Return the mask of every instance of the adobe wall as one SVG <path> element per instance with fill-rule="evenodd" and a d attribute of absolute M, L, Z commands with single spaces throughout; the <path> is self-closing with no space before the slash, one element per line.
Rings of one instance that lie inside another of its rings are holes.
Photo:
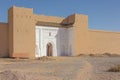
<path fill-rule="evenodd" d="M 9 26 L 9 41 L 10 57 L 34 57 L 35 55 L 35 27 L 34 29 L 35 23 L 33 14 L 33 10 L 28 8 L 21 8 L 17 7 L 14 7 L 10 8 L 8 13 L 9 21 L 8 20 Z"/>
<path fill-rule="evenodd" d="M 37 22 L 41 21 L 39 22 L 47 22 L 60 23 L 62 22 L 64 18 L 49 16 L 39 15 L 33 14 L 33 9 L 28 8 L 24 8 L 18 7 L 13 6 L 13 7 L 9 9 L 8 13 L 8 17 L 9 31 L 9 51 L 10 57 L 26 57 L 30 58 L 35 57 L 35 50 L 36 46 L 35 42 L 36 44 L 35 39 L 35 27 L 37 23 Z"/>
<path fill-rule="evenodd" d="M 92 53 L 97 54 L 109 53 L 116 54 L 120 54 L 120 33 L 116 32 L 101 31 L 99 30 L 89 30 L 89 41 L 90 45 L 89 46 L 89 50 L 90 52 L 88 53 L 91 53 L 94 54 Z"/>
<path fill-rule="evenodd" d="M 88 39 L 88 16 L 86 15 L 75 14 L 74 17 L 75 17 L 75 21 L 73 25 L 74 27 L 73 26 L 74 30 L 74 56 L 81 54 L 87 54 L 88 52 L 88 44 L 89 46 Z"/>
<path fill-rule="evenodd" d="M 67 24 L 71 24 L 73 27 L 73 49 L 74 54 L 73 56 L 81 54 L 85 54 L 94 53 L 100 54 L 106 52 L 115 53 L 119 53 L 119 47 L 120 43 L 119 38 L 119 33 L 108 32 L 92 30 L 88 30 L 88 16 L 86 15 L 74 14 L 65 18 L 49 16 L 39 15 L 33 14 L 33 9 L 25 8 L 13 7 L 9 9 L 8 14 L 9 34 L 9 49 L 10 57 L 35 57 L 35 50 L 36 46 L 35 37 L 35 27 L 38 22 L 44 22 L 57 23 L 61 24 L 62 23 Z"/>
<path fill-rule="evenodd" d="M 0 23 L 0 57 L 8 57 L 9 56 L 8 45 L 8 24 L 6 23 Z"/>
<path fill-rule="evenodd" d="M 35 22 L 36 23 L 40 21 L 41 22 L 47 22 L 56 23 L 60 23 L 65 19 L 61 17 L 50 16 L 40 15 L 34 14 L 34 18 Z"/>

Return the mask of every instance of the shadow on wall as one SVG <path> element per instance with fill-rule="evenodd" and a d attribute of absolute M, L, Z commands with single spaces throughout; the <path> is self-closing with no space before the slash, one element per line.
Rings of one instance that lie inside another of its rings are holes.
<path fill-rule="evenodd" d="M 68 32 L 66 28 L 59 28 L 56 36 L 55 35 L 56 39 L 56 44 L 57 52 L 57 56 L 70 56 L 68 53 L 68 35 L 67 37 L 68 33 Z"/>
<path fill-rule="evenodd" d="M 8 24 L 6 23 L 0 23 L 0 57 L 9 57 L 9 52 L 8 41 L 9 43 L 8 38 Z"/>

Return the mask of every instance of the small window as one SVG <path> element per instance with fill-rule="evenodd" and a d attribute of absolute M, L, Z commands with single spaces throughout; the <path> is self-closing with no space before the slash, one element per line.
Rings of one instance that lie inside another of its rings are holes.
<path fill-rule="evenodd" d="M 49 36 L 51 36 L 51 32 L 49 32 Z"/>

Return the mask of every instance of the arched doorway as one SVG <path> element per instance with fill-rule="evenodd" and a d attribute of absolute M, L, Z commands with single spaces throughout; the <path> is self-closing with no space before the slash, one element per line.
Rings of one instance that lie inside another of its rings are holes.
<path fill-rule="evenodd" d="M 53 47 L 51 43 L 48 43 L 47 46 L 47 50 L 46 53 L 47 51 L 47 56 L 53 56 Z"/>

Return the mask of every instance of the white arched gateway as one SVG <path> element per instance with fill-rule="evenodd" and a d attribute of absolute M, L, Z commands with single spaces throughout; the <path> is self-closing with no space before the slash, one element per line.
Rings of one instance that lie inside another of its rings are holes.
<path fill-rule="evenodd" d="M 72 39 L 73 37 L 72 28 L 62 28 L 47 26 L 36 26 L 36 55 L 35 55 L 36 57 L 49 56 L 65 56 L 67 55 L 68 56 L 73 54 L 69 54 L 73 52 L 73 48 L 72 50 L 70 49 L 69 48 L 70 45 L 73 45 L 73 41 Z M 63 47 L 64 45 L 64 49 Z"/>

